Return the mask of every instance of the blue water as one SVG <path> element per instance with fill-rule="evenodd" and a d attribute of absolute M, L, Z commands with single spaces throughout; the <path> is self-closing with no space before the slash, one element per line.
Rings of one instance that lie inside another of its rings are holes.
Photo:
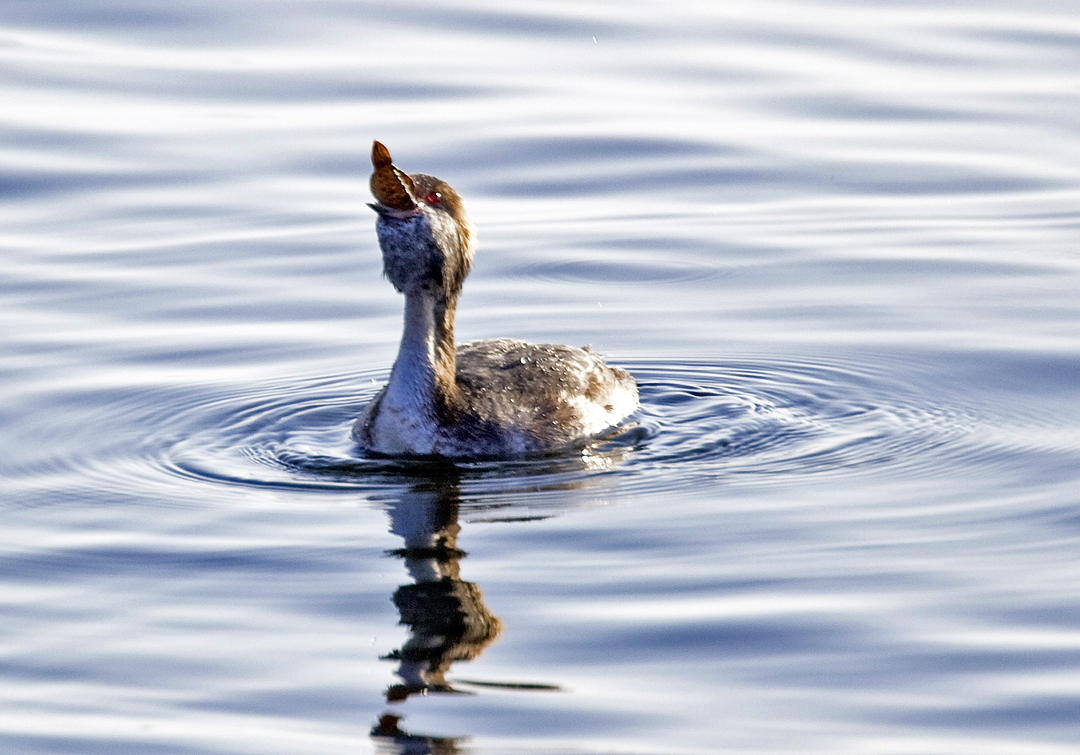
<path fill-rule="evenodd" d="M 562 3 L 291 1 L 8 0 L 0 8 L 0 389 L 0 480 L 0 751 L 15 753 L 605 753 L 835 753 L 1055 755 L 1080 752 L 1080 68 L 1080 9 L 1059 3 L 654 2 Z M 401 300 L 382 277 L 367 189 L 370 142 L 386 142 L 401 168 L 440 175 L 462 192 L 479 231 L 479 252 L 459 309 L 457 335 L 590 345 L 638 377 L 643 407 L 624 434 L 564 458 L 448 465 L 366 458 L 347 439 L 350 423 L 388 374 L 400 335 Z"/>

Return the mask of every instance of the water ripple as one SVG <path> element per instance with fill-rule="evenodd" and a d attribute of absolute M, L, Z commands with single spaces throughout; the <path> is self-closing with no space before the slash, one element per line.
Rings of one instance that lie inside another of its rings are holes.
<path fill-rule="evenodd" d="M 651 428 L 650 441 L 639 456 L 638 465 L 655 471 L 642 475 L 649 490 L 671 485 L 673 489 L 720 479 L 804 483 L 808 476 L 858 474 L 888 470 L 892 475 L 911 476 L 947 463 L 938 451 L 945 446 L 960 449 L 975 420 L 959 410 L 929 403 L 916 386 L 890 379 L 880 368 L 781 361 L 747 362 L 702 360 L 673 367 L 653 362 L 632 367 L 642 386 L 644 422 Z"/>
<path fill-rule="evenodd" d="M 526 505 L 566 498 L 565 491 L 605 485 L 625 493 L 679 491 L 701 485 L 804 484 L 812 478 L 887 474 L 891 479 L 909 479 L 978 464 L 993 465 L 1013 444 L 1008 433 L 973 432 L 979 427 L 997 426 L 1001 421 L 965 410 L 961 401 L 936 398 L 916 381 L 893 378 L 883 365 L 790 361 L 759 359 L 626 362 L 641 385 L 642 409 L 619 433 L 565 456 L 498 462 L 469 462 L 453 465 L 465 498 L 489 502 L 515 499 Z M 191 487 L 192 481 L 235 488 L 387 493 L 439 471 L 431 462 L 366 457 L 349 439 L 350 424 L 384 377 L 384 372 L 363 372 L 316 379 L 273 380 L 250 385 L 189 390 L 164 402 L 158 393 L 126 392 L 98 410 L 145 429 L 143 438 L 74 437 L 61 447 L 62 456 L 23 462 L 22 478 L 37 478 L 42 487 L 65 476 L 92 477 L 99 491 L 143 490 L 187 497 L 206 486 Z M 86 428 L 101 426 L 92 418 L 84 418 Z M 1053 428 L 1045 436 L 1052 446 Z"/>

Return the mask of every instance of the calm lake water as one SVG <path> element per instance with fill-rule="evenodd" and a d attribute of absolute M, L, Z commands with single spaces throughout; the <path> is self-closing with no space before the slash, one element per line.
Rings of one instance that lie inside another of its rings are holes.
<path fill-rule="evenodd" d="M 559 2 L 296 0 L 6 0 L 0 8 L 0 340 L 0 479 L 0 750 L 6 753 L 328 754 L 391 753 L 1055 755 L 1080 751 L 1080 6 L 1048 2 Z M 367 188 L 371 139 L 385 141 L 401 168 L 440 175 L 463 193 L 479 232 L 479 252 L 458 313 L 458 335 L 591 345 L 638 377 L 644 407 L 622 437 L 561 459 L 443 466 L 367 459 L 347 439 L 351 421 L 388 375 L 400 334 L 402 301 L 383 278 Z"/>

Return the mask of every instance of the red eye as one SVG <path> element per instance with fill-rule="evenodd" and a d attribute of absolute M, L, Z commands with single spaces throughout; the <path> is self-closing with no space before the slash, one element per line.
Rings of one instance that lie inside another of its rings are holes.
<path fill-rule="evenodd" d="M 424 201 L 428 204 L 432 206 L 437 206 L 440 204 L 442 197 L 441 193 L 437 191 L 433 191 L 424 197 Z"/>

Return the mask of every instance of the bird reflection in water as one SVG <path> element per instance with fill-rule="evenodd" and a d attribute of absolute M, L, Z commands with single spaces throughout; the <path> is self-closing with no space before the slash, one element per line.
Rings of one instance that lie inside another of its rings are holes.
<path fill-rule="evenodd" d="M 445 675 L 453 662 L 473 660 L 500 635 L 502 623 L 487 607 L 477 585 L 460 579 L 460 561 L 466 554 L 457 548 L 459 497 L 456 483 L 452 479 L 427 481 L 416 485 L 397 500 L 391 509 L 392 532 L 404 539 L 404 547 L 392 553 L 403 559 L 414 583 L 400 586 L 392 597 L 403 623 L 412 634 L 403 646 L 385 657 L 399 662 L 397 673 L 403 682 L 391 686 L 386 692 L 388 702 L 400 702 L 417 693 L 461 693 L 446 681 Z"/>
<path fill-rule="evenodd" d="M 409 734 L 398 727 L 400 717 L 392 714 L 384 714 L 370 734 L 375 741 L 379 752 L 389 755 L 455 755 L 464 751 L 461 747 L 463 740 L 458 738 L 439 737 Z"/>
<path fill-rule="evenodd" d="M 446 677 L 453 663 L 475 659 L 498 638 L 504 626 L 485 604 L 479 586 L 460 578 L 460 562 L 467 554 L 458 547 L 461 469 L 448 462 L 426 465 L 411 466 L 407 474 L 412 485 L 390 503 L 391 532 L 403 539 L 403 547 L 388 554 L 402 559 L 413 582 L 399 587 L 392 596 L 402 624 L 410 630 L 405 644 L 382 658 L 396 662 L 399 681 L 386 689 L 386 703 L 398 705 L 415 695 L 440 694 L 470 695 L 479 689 L 527 691 L 561 691 L 558 685 L 456 678 L 452 683 Z M 587 446 L 577 458 L 554 459 L 544 466 L 533 465 L 530 480 L 537 481 L 540 474 L 551 475 L 542 483 L 529 483 L 530 495 L 592 488 L 601 479 L 589 473 L 610 471 L 630 452 L 638 437 L 632 424 L 620 438 Z M 402 716 L 395 712 L 385 712 L 370 732 L 380 752 L 395 755 L 459 753 L 467 738 L 451 738 L 408 733 L 399 726 Z M 527 514 L 514 506 L 498 505 L 508 521 L 545 518 L 564 508 L 565 502 L 544 514 L 532 506 Z"/>
<path fill-rule="evenodd" d="M 460 502 L 457 472 L 451 465 L 431 470 L 390 505 L 391 531 L 402 538 L 405 546 L 389 553 L 402 559 L 413 582 L 397 588 L 392 599 L 400 615 L 400 623 L 409 629 L 410 636 L 402 646 L 382 658 L 398 662 L 396 672 L 401 681 L 386 689 L 386 702 L 400 704 L 413 695 L 442 694 L 476 694 L 459 686 L 528 690 L 559 690 L 550 685 L 457 680 L 457 687 L 445 677 L 454 662 L 476 659 L 500 634 L 504 625 L 485 604 L 480 587 L 460 578 L 460 563 L 466 554 L 456 544 L 461 527 L 458 521 Z M 401 715 L 384 713 L 370 733 L 383 753 L 459 753 L 463 739 L 411 734 L 400 728 Z"/>

